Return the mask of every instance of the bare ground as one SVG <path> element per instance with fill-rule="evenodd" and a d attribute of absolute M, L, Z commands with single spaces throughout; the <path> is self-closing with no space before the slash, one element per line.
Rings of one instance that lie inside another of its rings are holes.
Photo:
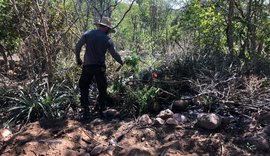
<path fill-rule="evenodd" d="M 120 118 L 102 119 L 94 117 L 88 121 L 81 121 L 75 118 L 66 118 L 54 120 L 43 120 L 30 123 L 17 132 L 6 142 L 2 142 L 2 146 L 0 151 L 1 155 L 20 155 L 25 156 L 44 155 L 59 155 L 66 156 L 89 155 L 112 156 L 125 155 L 129 156 L 136 155 L 158 155 L 162 156 L 201 155 L 225 156 L 236 155 L 270 155 L 269 149 L 258 149 L 258 145 L 253 145 L 249 143 L 247 137 L 257 133 L 262 130 L 263 126 L 258 124 L 256 120 L 246 118 L 239 115 L 235 115 L 235 120 L 223 120 L 221 127 L 215 130 L 206 130 L 196 126 L 196 119 L 191 117 L 188 112 L 183 112 L 188 118 L 187 122 L 178 124 L 177 126 L 172 126 L 165 124 L 160 126 L 150 125 L 143 126 L 134 118 Z M 150 117 L 154 119 L 155 115 Z"/>

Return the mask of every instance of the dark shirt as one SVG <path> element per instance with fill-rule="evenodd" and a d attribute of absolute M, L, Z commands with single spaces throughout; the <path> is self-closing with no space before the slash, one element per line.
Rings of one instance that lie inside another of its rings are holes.
<path fill-rule="evenodd" d="M 122 65 L 124 63 L 123 62 L 120 56 L 115 50 L 114 44 L 111 38 L 104 32 L 100 30 L 93 30 L 91 31 L 86 31 L 82 36 L 76 45 L 76 49 L 75 54 L 76 52 L 76 57 L 79 58 L 80 56 L 81 49 L 84 44 L 86 44 L 86 50 L 84 56 L 84 65 L 105 65 L 105 55 L 108 49 L 110 53 L 115 60 Z"/>

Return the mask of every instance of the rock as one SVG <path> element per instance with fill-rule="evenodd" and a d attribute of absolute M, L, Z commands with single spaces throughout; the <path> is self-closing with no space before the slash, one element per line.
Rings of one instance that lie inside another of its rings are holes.
<path fill-rule="evenodd" d="M 113 109 L 108 109 L 104 111 L 103 112 L 104 116 L 107 118 L 114 118 L 118 116 L 119 116 L 119 112 L 117 110 Z"/>
<path fill-rule="evenodd" d="M 160 126 L 164 125 L 165 121 L 163 119 L 158 117 L 159 118 L 155 118 L 154 123 L 154 125 L 159 126 Z"/>
<path fill-rule="evenodd" d="M 221 124 L 222 119 L 221 118 L 219 115 L 212 113 L 208 114 L 202 113 L 198 115 L 197 121 L 197 125 L 203 128 L 211 130 L 218 128 Z"/>
<path fill-rule="evenodd" d="M 161 118 L 165 120 L 172 117 L 174 113 L 169 109 L 167 109 L 162 111 L 156 116 L 160 118 Z"/>
<path fill-rule="evenodd" d="M 4 128 L 0 130 L 0 141 L 7 141 L 12 137 L 12 133 L 9 129 L 5 128 Z"/>
<path fill-rule="evenodd" d="M 270 147 L 269 142 L 268 144 L 268 139 L 269 139 L 266 134 L 257 134 L 253 136 L 247 139 L 249 140 L 247 140 L 250 144 L 254 145 L 257 150 L 259 150 L 268 151 Z"/>
<path fill-rule="evenodd" d="M 188 107 L 191 102 L 191 100 L 183 99 L 181 99 L 173 102 L 171 107 L 173 112 L 176 112 L 174 113 L 179 112 L 185 111 L 187 107 Z"/>
<path fill-rule="evenodd" d="M 176 119 L 172 118 L 168 118 L 166 121 L 166 125 L 167 124 L 170 126 L 176 126 L 178 123 Z"/>
<path fill-rule="evenodd" d="M 94 125 L 97 125 L 101 123 L 102 121 L 103 123 L 103 120 L 99 118 L 94 119 L 91 123 Z"/>
<path fill-rule="evenodd" d="M 91 156 L 96 156 L 103 152 L 104 148 L 104 146 L 103 145 L 99 145 L 95 147 L 94 148 L 90 153 Z"/>
<path fill-rule="evenodd" d="M 145 114 L 141 116 L 139 120 L 139 123 L 142 125 L 148 125 L 152 124 L 152 121 L 150 117 L 148 116 L 150 115 Z"/>
<path fill-rule="evenodd" d="M 186 116 L 185 116 L 181 114 L 177 113 L 173 115 L 173 118 L 179 123 L 183 123 L 187 122 L 187 120 Z"/>

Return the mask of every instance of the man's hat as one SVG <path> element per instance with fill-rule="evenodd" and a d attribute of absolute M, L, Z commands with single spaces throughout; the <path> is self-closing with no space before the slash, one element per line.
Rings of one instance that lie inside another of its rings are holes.
<path fill-rule="evenodd" d="M 112 22 L 111 23 L 111 18 L 107 17 L 101 17 L 103 18 L 99 21 L 101 22 L 97 22 L 93 23 L 97 26 L 100 25 L 105 26 L 109 28 L 110 28 L 110 32 L 113 33 L 115 33 L 115 31 L 112 26 L 111 24 Z"/>

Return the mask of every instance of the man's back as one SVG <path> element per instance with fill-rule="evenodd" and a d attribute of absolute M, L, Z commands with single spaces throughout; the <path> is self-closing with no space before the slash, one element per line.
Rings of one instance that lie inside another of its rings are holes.
<path fill-rule="evenodd" d="M 84 57 L 84 65 L 90 65 L 88 64 L 97 65 L 105 65 L 105 54 L 108 48 L 112 46 L 113 46 L 113 42 L 111 41 L 110 37 L 107 36 L 106 33 L 103 32 L 99 30 L 91 30 L 93 31 L 88 31 L 84 33 L 84 34 L 78 43 L 76 47 L 80 47 L 84 44 L 86 44 L 86 51 Z"/>

